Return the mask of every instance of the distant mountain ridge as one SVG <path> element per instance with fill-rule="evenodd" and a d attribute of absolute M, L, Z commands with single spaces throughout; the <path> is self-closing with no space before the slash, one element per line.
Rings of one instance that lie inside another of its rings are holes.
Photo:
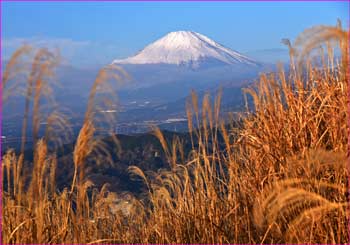
<path fill-rule="evenodd" d="M 251 66 L 255 67 L 260 65 L 259 63 L 243 55 L 238 52 L 228 48 L 199 33 L 191 31 L 177 31 L 175 32 L 171 32 L 147 46 L 134 56 L 123 59 L 118 59 L 111 62 L 114 64 L 131 64 L 135 65 L 146 64 L 165 64 L 189 66 L 195 68 L 205 65 L 212 64 L 237 65 Z"/>

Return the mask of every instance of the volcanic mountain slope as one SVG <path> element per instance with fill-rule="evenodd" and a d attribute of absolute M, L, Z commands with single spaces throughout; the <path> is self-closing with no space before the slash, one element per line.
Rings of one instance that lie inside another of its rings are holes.
<path fill-rule="evenodd" d="M 135 65 L 139 64 L 157 64 L 180 65 L 189 66 L 193 68 L 197 68 L 205 64 L 245 65 L 248 66 L 258 66 L 259 63 L 237 52 L 226 47 L 199 33 L 191 31 L 177 31 L 169 33 L 146 47 L 134 56 L 124 59 L 112 61 L 115 64 L 131 64 Z"/>

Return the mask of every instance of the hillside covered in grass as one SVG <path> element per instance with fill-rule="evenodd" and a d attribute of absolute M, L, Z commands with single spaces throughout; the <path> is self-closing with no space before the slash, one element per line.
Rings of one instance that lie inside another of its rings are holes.
<path fill-rule="evenodd" d="M 101 183 L 97 186 L 90 174 L 98 171 L 99 166 L 117 166 L 123 153 L 120 139 L 113 134 L 114 118 L 100 114 L 101 108 L 107 108 L 113 98 L 108 87 L 112 79 L 121 80 L 127 75 L 117 66 L 109 66 L 101 70 L 92 87 L 83 125 L 71 148 L 71 156 L 63 163 L 57 159 L 58 153 L 69 135 L 69 123 L 63 112 L 52 103 L 50 96 L 50 81 L 56 61 L 56 57 L 46 50 L 40 50 L 35 54 L 24 83 L 14 82 L 17 75 L 20 82 L 23 74 L 18 75 L 21 57 L 27 57 L 31 50 L 26 46 L 16 52 L 5 68 L 2 79 L 3 101 L 12 96 L 24 96 L 23 140 L 26 138 L 28 120 L 32 121 L 31 133 L 35 144 L 32 161 L 25 160 L 24 142 L 19 153 L 9 150 L 2 156 L 3 204 L 3 243 L 245 243 L 348 243 L 349 213 L 348 195 L 349 159 L 349 45 L 348 34 L 338 22 L 337 26 L 319 26 L 306 30 L 292 43 L 284 39 L 290 50 L 290 67 L 288 71 L 281 69 L 276 73 L 261 75 L 254 85 L 245 89 L 244 94 L 253 100 L 253 107 L 248 106 L 239 123 L 224 124 L 220 118 L 220 94 L 212 100 L 209 96 L 205 96 L 200 105 L 196 93 L 192 92 L 187 104 L 188 133 L 185 139 L 176 135 L 166 136 L 155 127 L 152 133 L 161 151 L 162 168 L 150 169 L 146 159 L 144 164 L 133 166 L 132 161 L 127 164 L 127 173 L 143 187 L 141 195 L 118 192 Z M 158 157 L 158 153 L 142 144 L 143 138 L 138 138 L 137 143 L 140 152 Z M 62 189 L 57 186 L 63 174 L 69 176 L 70 182 Z M 46 121 L 44 135 L 38 134 L 42 121 Z M 70 164 L 71 170 L 64 174 L 62 164 Z M 107 145 L 105 134 L 99 134 L 102 130 L 110 133 Z M 334 55 L 335 47 L 341 51 L 340 57 Z M 51 105 L 56 110 L 46 110 Z M 14 89 L 24 85 L 23 90 Z"/>

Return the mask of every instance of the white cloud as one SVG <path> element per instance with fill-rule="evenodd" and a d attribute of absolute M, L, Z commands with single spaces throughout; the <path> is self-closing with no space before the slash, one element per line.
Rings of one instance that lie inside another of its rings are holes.
<path fill-rule="evenodd" d="M 22 45 L 27 44 L 31 45 L 35 47 L 43 47 L 54 48 L 59 47 L 57 48 L 78 47 L 83 47 L 88 45 L 91 43 L 88 41 L 76 41 L 71 39 L 65 38 L 46 38 L 36 37 L 32 37 L 30 38 L 15 38 L 3 39 L 2 42 L 2 47 L 5 48 L 17 48 Z"/>
<path fill-rule="evenodd" d="M 29 45 L 35 49 L 44 47 L 50 50 L 59 50 L 62 56 L 69 62 L 80 50 L 88 47 L 88 46 L 92 44 L 88 41 L 76 41 L 71 39 L 61 38 L 48 38 L 33 37 L 29 38 L 13 38 L 3 39 L 1 44 L 2 48 L 2 59 L 5 60 L 9 58 L 15 50 L 22 46 L 26 44 Z"/>
<path fill-rule="evenodd" d="M 34 48 L 47 48 L 53 51 L 57 50 L 60 52 L 62 59 L 62 63 L 66 63 L 80 66 L 91 65 L 103 65 L 107 64 L 119 56 L 123 50 L 119 45 L 112 44 L 108 43 L 100 43 L 88 41 L 79 41 L 67 38 L 58 38 L 36 37 L 31 37 L 29 38 L 8 38 L 2 39 L 1 44 L 2 50 L 2 60 L 6 60 L 10 58 L 14 51 L 20 47 L 25 44 L 29 45 Z"/>

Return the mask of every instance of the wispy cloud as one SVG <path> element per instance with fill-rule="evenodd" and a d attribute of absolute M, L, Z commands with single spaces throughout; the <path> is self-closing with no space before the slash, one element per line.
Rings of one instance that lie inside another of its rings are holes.
<path fill-rule="evenodd" d="M 32 37 L 30 38 L 13 38 L 3 39 L 2 42 L 2 47 L 5 48 L 17 48 L 22 45 L 24 44 L 28 44 L 32 45 L 36 47 L 62 47 L 66 48 L 67 47 L 72 48 L 85 46 L 90 44 L 90 42 L 88 41 L 76 41 L 71 39 L 65 38 L 46 38 L 36 37 Z"/>
<path fill-rule="evenodd" d="M 13 52 L 21 46 L 25 44 L 29 45 L 34 48 L 47 48 L 54 51 L 57 50 L 59 51 L 62 57 L 62 63 L 70 64 L 79 66 L 92 65 L 103 65 L 108 63 L 115 59 L 117 55 L 121 53 L 121 48 L 116 45 L 103 43 L 99 43 L 88 41 L 80 41 L 67 38 L 58 38 L 36 37 L 32 37 L 28 38 L 8 38 L 2 39 L 1 43 L 2 53 L 2 60 L 6 60 L 9 59 Z"/>
<path fill-rule="evenodd" d="M 258 60 L 262 62 L 274 63 L 281 62 L 285 62 L 289 60 L 289 54 L 288 49 L 284 48 L 271 48 L 269 49 L 262 49 L 249 51 L 244 53 L 246 55 L 254 59 Z"/>

